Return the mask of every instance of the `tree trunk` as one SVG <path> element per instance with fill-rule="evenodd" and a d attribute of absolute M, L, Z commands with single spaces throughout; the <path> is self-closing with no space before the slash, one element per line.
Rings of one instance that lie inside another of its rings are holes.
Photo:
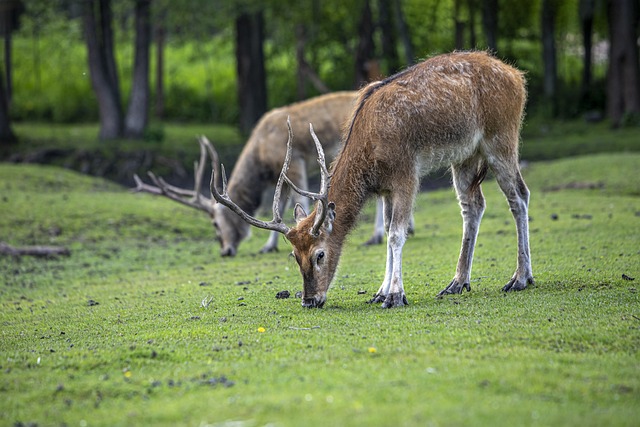
<path fill-rule="evenodd" d="M 6 146 L 17 142 L 17 138 L 12 129 L 7 99 L 4 87 L 4 75 L 0 70 L 0 146 Z"/>
<path fill-rule="evenodd" d="M 468 0 L 467 5 L 469 13 L 469 34 L 470 48 L 473 49 L 477 48 L 476 25 L 476 0 Z"/>
<path fill-rule="evenodd" d="M 495 54 L 497 52 L 498 24 L 498 0 L 482 0 L 482 17 L 483 29 L 488 49 Z"/>
<path fill-rule="evenodd" d="M 110 0 L 100 0 L 96 1 L 85 1 L 83 9 L 83 23 L 88 55 L 88 61 L 92 84 L 98 101 L 100 120 L 100 128 L 99 137 L 104 140 L 115 139 L 122 136 L 124 122 L 113 49 L 113 37 L 111 25 L 112 18 Z"/>
<path fill-rule="evenodd" d="M 264 64 L 263 42 L 264 38 L 263 32 L 264 26 L 262 11 L 254 13 L 242 13 L 236 19 L 236 51 L 238 82 L 238 90 L 240 113 L 240 128 L 243 133 L 249 133 L 255 124 L 266 111 L 267 103 L 266 74 Z"/>
<path fill-rule="evenodd" d="M 544 95 L 551 104 L 551 112 L 554 117 L 557 115 L 557 68 L 555 38 L 555 23 L 556 5 L 555 0 L 543 0 L 541 18 L 543 53 L 543 58 L 544 76 L 543 85 Z"/>
<path fill-rule="evenodd" d="M 155 31 L 156 53 L 156 67 L 155 90 L 155 114 L 156 118 L 160 119 L 164 118 L 164 58 L 165 32 L 164 21 L 166 17 L 166 10 L 161 12 L 156 22 L 157 25 Z"/>
<path fill-rule="evenodd" d="M 607 111 L 613 127 L 617 127 L 623 124 L 623 120 L 640 117 L 640 67 L 638 61 L 638 48 L 636 40 L 636 25 L 638 21 L 638 8 L 634 0 L 608 0 L 608 11 L 610 38 L 610 45 L 607 96 Z"/>
<path fill-rule="evenodd" d="M 396 47 L 397 41 L 396 32 L 392 18 L 393 18 L 393 14 L 391 0 L 378 0 L 379 25 L 380 31 L 382 52 L 382 56 L 386 66 L 384 72 L 388 75 L 395 73 L 400 67 L 400 63 Z"/>
<path fill-rule="evenodd" d="M 395 15 L 399 32 L 403 47 L 404 47 L 405 61 L 407 65 L 413 65 L 415 62 L 414 53 L 409 30 L 405 20 L 404 15 L 402 8 L 401 0 L 393 0 L 394 2 Z"/>
<path fill-rule="evenodd" d="M 151 39 L 151 24 L 150 14 L 151 0 L 137 0 L 135 6 L 135 53 L 132 86 L 128 109 L 125 121 L 125 136 L 129 138 L 139 139 L 143 138 L 148 122 L 148 116 L 150 95 L 149 78 L 149 62 Z"/>
<path fill-rule="evenodd" d="M 454 12 L 455 34 L 455 49 L 460 50 L 464 49 L 464 27 L 465 27 L 464 23 L 460 18 L 461 0 L 454 0 Z"/>
<path fill-rule="evenodd" d="M 303 24 L 298 24 L 295 29 L 296 39 L 296 55 L 297 65 L 296 80 L 297 84 L 296 97 L 297 100 L 302 100 L 306 98 L 306 81 L 304 69 L 306 60 L 305 62 L 304 54 L 306 42 L 306 31 Z"/>
<path fill-rule="evenodd" d="M 369 80 L 371 73 L 372 59 L 373 61 L 375 52 L 373 37 L 373 20 L 369 0 L 365 0 L 361 18 L 358 27 L 358 45 L 356 50 L 355 65 L 355 87 L 359 88 Z"/>
<path fill-rule="evenodd" d="M 582 33 L 583 49 L 584 53 L 583 62 L 583 68 L 581 88 L 581 96 L 582 102 L 589 104 L 590 102 L 589 97 L 592 80 L 592 50 L 593 28 L 593 24 L 595 9 L 595 0 L 580 0 L 579 5 L 579 14 Z"/>
<path fill-rule="evenodd" d="M 11 11 L 5 11 L 3 13 L 5 21 L 4 48 L 4 59 L 6 78 L 6 88 L 5 93 L 7 106 L 11 106 L 13 84 L 12 71 L 12 63 L 11 59 L 12 55 L 12 40 L 11 17 Z"/>

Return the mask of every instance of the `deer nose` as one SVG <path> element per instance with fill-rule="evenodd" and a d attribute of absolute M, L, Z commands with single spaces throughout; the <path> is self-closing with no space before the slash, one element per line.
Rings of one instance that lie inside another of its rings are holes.
<path fill-rule="evenodd" d="M 222 257 L 233 257 L 236 255 L 236 251 L 235 248 L 231 247 L 229 247 L 221 249 L 220 253 Z"/>
<path fill-rule="evenodd" d="M 302 306 L 308 308 L 320 308 L 324 305 L 325 301 L 324 299 L 320 299 L 320 300 L 314 297 L 310 297 L 312 298 L 303 298 L 302 302 Z"/>

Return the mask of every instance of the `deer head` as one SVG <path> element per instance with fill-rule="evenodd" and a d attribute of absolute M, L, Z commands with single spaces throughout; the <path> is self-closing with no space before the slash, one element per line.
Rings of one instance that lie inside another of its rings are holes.
<path fill-rule="evenodd" d="M 243 211 L 238 205 L 229 198 L 226 188 L 226 176 L 223 165 L 219 175 L 215 165 L 210 184 L 211 195 L 220 205 L 231 211 L 248 224 L 259 228 L 276 231 L 283 234 L 291 243 L 293 247 L 293 253 L 299 266 L 303 279 L 303 307 L 321 307 L 326 300 L 326 296 L 337 262 L 337 256 L 332 258 L 332 252 L 327 240 L 331 234 L 333 221 L 335 217 L 335 205 L 327 201 L 330 176 L 327 169 L 323 148 L 310 123 L 310 131 L 316 146 L 321 173 L 321 190 L 317 193 L 309 192 L 297 187 L 286 175 L 291 159 L 291 151 L 293 136 L 290 120 L 287 121 L 289 135 L 285 160 L 274 192 L 273 209 L 273 219 L 267 222 L 257 219 Z M 282 187 L 285 182 L 294 191 L 317 202 L 314 211 L 308 216 L 300 204 L 296 204 L 294 211 L 295 226 L 290 228 L 282 222 L 278 208 Z M 220 191 L 216 184 L 218 175 L 222 184 Z"/>

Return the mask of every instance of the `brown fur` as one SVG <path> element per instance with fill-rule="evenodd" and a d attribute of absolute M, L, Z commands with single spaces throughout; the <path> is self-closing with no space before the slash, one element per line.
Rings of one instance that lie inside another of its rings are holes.
<path fill-rule="evenodd" d="M 288 132 L 286 123 L 289 116 L 294 136 L 292 151 L 292 160 L 288 174 L 289 178 L 299 187 L 306 188 L 307 167 L 315 163 L 315 145 L 309 133 L 309 123 L 313 123 L 314 128 L 328 154 L 332 157 L 337 153 L 343 125 L 352 109 L 357 92 L 336 92 L 272 110 L 262 117 L 252 132 L 232 172 L 228 185 L 229 196 L 249 215 L 253 215 L 260 204 L 263 191 L 270 185 L 275 185 L 285 158 Z M 238 216 L 222 205 L 216 205 L 214 212 L 214 222 L 222 248 L 222 255 L 234 255 L 240 242 L 249 234 L 249 226 Z M 269 250 L 274 248 L 267 248 L 268 243 L 263 250 Z"/>
<path fill-rule="evenodd" d="M 335 218 L 331 232 L 322 232 L 317 238 L 308 233 L 314 220 L 315 211 L 292 228 L 287 236 L 291 243 L 303 277 L 304 293 L 303 306 L 323 306 L 326 293 L 334 277 L 345 238 L 356 223 L 359 213 L 368 197 L 377 194 L 385 199 L 385 226 L 389 235 L 388 262 L 384 282 L 374 300 L 388 307 L 406 304 L 400 267 L 402 247 L 421 175 L 440 167 L 451 165 L 465 223 L 461 253 L 456 276 L 444 293 L 457 293 L 469 287 L 468 283 L 475 240 L 484 205 L 480 184 L 488 168 L 493 171 L 512 208 L 518 227 L 519 256 L 516 274 L 505 290 L 521 289 L 533 281 L 529 260 L 528 231 L 525 219 L 529 194 L 517 166 L 519 134 L 526 97 L 525 82 L 522 73 L 483 52 L 460 52 L 434 57 L 385 80 L 373 83 L 361 90 L 344 138 L 344 147 L 331 166 L 331 183 L 328 200 L 335 203 Z"/>

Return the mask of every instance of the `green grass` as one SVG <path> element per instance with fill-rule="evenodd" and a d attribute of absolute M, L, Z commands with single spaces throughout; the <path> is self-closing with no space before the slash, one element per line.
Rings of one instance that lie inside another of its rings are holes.
<path fill-rule="evenodd" d="M 365 303 L 377 289 L 384 273 L 385 248 L 360 246 L 369 234 L 372 206 L 367 207 L 360 227 L 350 237 L 325 309 L 305 310 L 297 298 L 275 299 L 277 291 L 302 289 L 295 261 L 288 256 L 286 241 L 278 254 L 256 255 L 267 234 L 257 229 L 234 259 L 219 258 L 207 217 L 169 201 L 142 194 L 132 194 L 108 182 L 53 167 L 0 165 L 0 239 L 14 245 L 52 244 L 69 246 L 71 257 L 50 260 L 0 257 L 0 425 L 239 425 L 243 426 L 408 425 L 633 426 L 640 415 L 640 303 L 637 290 L 640 273 L 640 153 L 604 154 L 531 164 L 524 173 L 531 190 L 531 246 L 536 285 L 523 292 L 503 294 L 500 290 L 515 268 L 515 231 L 508 207 L 493 181 L 483 184 L 488 206 L 480 231 L 470 293 L 439 299 L 434 297 L 453 276 L 460 243 L 461 219 L 452 189 L 420 194 L 416 209 L 416 235 L 407 241 L 404 253 L 405 286 L 410 306 L 389 311 Z"/>

